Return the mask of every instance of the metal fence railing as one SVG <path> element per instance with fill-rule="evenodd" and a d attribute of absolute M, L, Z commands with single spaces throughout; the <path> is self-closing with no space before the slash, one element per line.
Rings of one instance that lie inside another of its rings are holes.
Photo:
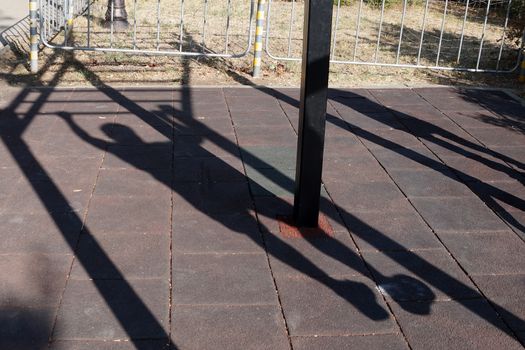
<path fill-rule="evenodd" d="M 32 32 L 36 33 L 36 18 L 40 19 L 38 39 L 32 38 L 33 50 L 36 42 L 53 49 L 189 56 L 200 56 L 234 58 L 247 56 L 255 43 L 254 67 L 261 64 L 261 52 L 265 52 L 269 58 L 282 61 L 297 61 L 301 59 L 304 0 L 217 0 L 127 0 L 127 27 L 115 28 L 115 3 L 121 0 L 29 0 L 33 5 Z M 523 49 L 523 17 L 525 0 L 334 0 L 331 46 L 331 62 L 341 64 L 437 69 L 479 72 L 512 72 L 519 68 Z M 257 25 L 254 32 L 255 18 Z"/>
<path fill-rule="evenodd" d="M 515 20 L 521 9 L 514 5 L 518 0 L 488 0 L 484 1 L 470 0 L 369 0 L 336 0 L 334 4 L 331 56 L 331 63 L 454 70 L 480 72 L 513 72 L 519 67 L 523 45 L 523 37 L 511 37 L 509 29 L 510 24 L 523 27 L 523 22 L 516 25 Z M 303 5 L 298 0 L 280 1 L 268 0 L 265 51 L 272 58 L 278 60 L 300 60 L 302 47 Z"/>
<path fill-rule="evenodd" d="M 181 0 L 168 2 L 157 0 L 132 0 L 127 2 L 128 23 L 126 28 L 118 28 L 113 25 L 115 19 L 114 2 L 98 1 L 86 2 L 86 7 L 81 16 L 75 19 L 73 30 L 64 30 L 62 43 L 51 42 L 47 40 L 52 30 L 57 28 L 54 24 L 67 22 L 68 18 L 61 15 L 56 19 L 47 15 L 60 12 L 55 11 L 55 0 L 39 0 L 40 10 L 44 19 L 41 25 L 41 43 L 50 48 L 68 50 L 119 52 L 131 54 L 150 54 L 221 57 L 241 57 L 247 55 L 251 48 L 251 34 L 253 23 L 254 0 Z M 60 5 L 68 7 L 68 0 L 61 0 Z M 69 13 L 66 8 L 63 13 Z"/>
<path fill-rule="evenodd" d="M 0 32 L 0 50 L 2 46 L 9 47 L 14 51 L 20 54 L 28 54 L 29 50 L 30 42 L 29 33 L 30 29 L 30 25 L 29 16 L 26 16 L 14 24 Z"/>

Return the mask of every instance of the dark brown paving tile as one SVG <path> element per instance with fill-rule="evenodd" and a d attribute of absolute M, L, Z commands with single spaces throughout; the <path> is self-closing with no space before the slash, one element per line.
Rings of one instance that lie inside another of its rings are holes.
<path fill-rule="evenodd" d="M 132 350 L 136 349 L 147 350 L 168 350 L 168 339 L 157 339 L 155 340 L 118 340 L 114 341 L 94 340 L 59 340 L 51 343 L 49 349 L 52 350 L 88 350 L 92 349 L 107 350 Z"/>
<path fill-rule="evenodd" d="M 463 181 L 468 182 L 505 182 L 512 181 L 516 179 L 524 180 L 524 174 L 517 171 L 500 160 L 489 156 L 476 157 L 476 159 L 455 156 L 451 157 L 442 157 L 443 161 L 453 170 L 454 170 Z"/>
<path fill-rule="evenodd" d="M 350 232 L 353 236 L 358 246 L 361 250 L 388 250 L 392 251 L 399 250 L 424 249 L 437 248 L 442 247 L 430 229 L 414 210 L 408 211 L 395 211 L 387 213 L 367 212 L 355 212 L 345 213 L 343 217 Z"/>
<path fill-rule="evenodd" d="M 201 350 L 212 349 L 245 349 L 256 350 L 263 349 L 274 350 L 289 349 L 289 345 L 284 324 L 279 309 L 275 306 L 175 306 L 172 311 L 172 338 L 177 347 L 181 349 L 197 349 Z"/>
<path fill-rule="evenodd" d="M 426 196 L 439 197 L 453 196 L 462 197 L 466 197 L 473 196 L 472 191 L 457 178 L 451 171 L 443 170 L 391 170 L 389 173 L 397 184 L 408 197 Z"/>
<path fill-rule="evenodd" d="M 292 343 L 295 350 L 314 350 L 318 349 L 333 350 L 360 350 L 377 349 L 404 350 L 409 349 L 401 334 L 373 334 L 364 336 L 359 335 L 355 336 L 323 336 L 301 337 L 292 337 Z"/>
<path fill-rule="evenodd" d="M 116 117 L 115 123 L 131 127 L 146 127 L 155 128 L 160 126 L 162 130 L 163 129 L 172 125 L 171 113 L 165 113 L 165 111 L 151 110 L 144 110 L 134 111 L 134 114 L 124 110 L 120 110 L 117 114 L 117 119 Z"/>
<path fill-rule="evenodd" d="M 272 269 L 274 275 L 299 276 L 353 276 L 366 274 L 366 269 L 353 243 L 344 231 L 332 237 L 292 238 L 287 238 L 282 235 L 267 233 L 265 239 L 267 250 L 269 256 Z"/>
<path fill-rule="evenodd" d="M 295 170 L 291 169 L 282 170 L 274 169 L 259 169 L 247 168 L 247 174 L 249 181 L 251 194 L 254 196 L 277 196 L 281 197 L 288 196 L 293 196 L 295 179 Z"/>
<path fill-rule="evenodd" d="M 274 127 L 279 126 L 285 128 L 289 128 L 290 124 L 285 114 L 282 110 L 263 111 L 255 110 L 249 110 L 236 111 L 232 111 L 231 116 L 233 122 L 236 127 L 240 126 L 244 127 L 249 126 L 256 128 L 265 128 L 266 126 L 270 126 Z"/>
<path fill-rule="evenodd" d="M 395 107 L 391 107 L 390 111 L 400 118 L 411 120 L 413 119 L 427 121 L 443 119 L 446 117 L 438 110 L 431 105 L 427 103 L 422 105 L 396 105 Z"/>
<path fill-rule="evenodd" d="M 149 126 L 129 126 L 117 123 L 113 125 L 109 134 L 112 140 L 122 146 L 139 146 L 143 144 L 151 144 L 156 143 L 160 144 L 164 143 L 167 144 L 171 142 L 173 138 L 171 125 L 153 127 Z"/>
<path fill-rule="evenodd" d="M 229 114 L 228 108 L 225 102 L 218 104 L 208 104 L 188 103 L 188 101 L 184 101 L 180 102 L 176 101 L 173 105 L 174 110 L 173 113 L 175 120 L 178 120 L 186 118 L 226 118 Z"/>
<path fill-rule="evenodd" d="M 389 107 L 401 105 L 401 106 L 414 105 L 425 105 L 428 103 L 423 99 L 416 93 L 410 89 L 371 89 L 370 91 L 377 100 L 384 105 Z"/>
<path fill-rule="evenodd" d="M 239 152 L 234 133 L 220 135 L 216 134 L 212 135 L 177 135 L 174 139 L 173 153 L 175 158 L 180 157 L 214 157 L 239 156 Z"/>
<path fill-rule="evenodd" d="M 278 278 L 277 283 L 285 318 L 292 336 L 309 335 L 350 335 L 395 332 L 396 326 L 388 311 L 386 305 L 376 290 L 375 285 L 369 279 L 362 277 L 356 277 L 341 279 L 324 279 L 316 280 L 293 276 Z"/>
<path fill-rule="evenodd" d="M 241 147 L 252 146 L 269 145 L 273 146 L 280 145 L 291 147 L 297 143 L 296 136 L 293 130 L 290 126 L 282 127 L 284 126 L 267 126 L 263 129 L 259 127 L 247 126 L 236 126 L 235 128 L 238 138 L 239 144 Z"/>
<path fill-rule="evenodd" d="M 245 182 L 244 170 L 242 162 L 239 157 L 226 157 L 222 158 L 214 157 L 207 157 L 205 158 L 176 158 L 173 165 L 174 169 L 174 181 L 179 182 Z"/>
<path fill-rule="evenodd" d="M 408 149 L 416 148 L 421 146 L 421 141 L 414 136 L 410 133 L 404 130 L 394 129 L 387 129 L 385 130 L 374 130 L 374 137 L 368 137 L 370 138 L 363 137 L 361 139 L 368 149 L 374 150 L 384 148 L 392 149 L 401 148 L 410 148 Z"/>
<path fill-rule="evenodd" d="M 63 254 L 71 254 L 80 233 L 82 223 L 80 218 L 73 213 L 56 214 L 52 217 L 47 213 L 34 214 L 10 213 L 0 214 L 0 221 L 2 224 L 2 230 L 0 234 L 0 253 L 32 253 Z"/>
<path fill-rule="evenodd" d="M 43 350 L 48 348 L 48 341 L 53 325 L 55 308 L 13 307 L 6 307 L 1 309 L 0 324 L 0 348 L 7 350 Z"/>
<path fill-rule="evenodd" d="M 169 190 L 166 190 L 167 193 L 161 197 L 143 196 L 118 197 L 114 196 L 95 196 L 92 201 L 86 223 L 87 227 L 94 236 L 105 234 L 124 233 L 145 234 L 165 234 L 169 233 L 170 227 L 170 213 L 171 207 Z"/>
<path fill-rule="evenodd" d="M 70 101 L 66 102 L 63 106 L 59 111 L 63 111 L 67 113 L 84 112 L 88 111 L 92 115 L 105 115 L 117 112 L 119 108 L 119 104 L 111 100 L 103 100 L 101 99 L 95 103 L 89 100 L 81 99 L 73 94 L 71 97 Z"/>
<path fill-rule="evenodd" d="M 94 237 L 87 234 L 82 234 L 75 254 L 81 258 L 75 260 L 71 274 L 71 279 L 115 279 L 124 278 L 128 279 L 139 278 L 168 278 L 170 271 L 170 242 L 169 235 L 144 234 L 112 233 L 111 234 Z"/>
<path fill-rule="evenodd" d="M 372 151 L 373 154 L 378 160 L 388 171 L 398 169 L 428 170 L 445 168 L 445 165 L 430 152 L 425 148 L 415 148 L 411 149 L 380 149 Z"/>
<path fill-rule="evenodd" d="M 288 169 L 294 169 L 296 164 L 296 146 L 285 147 L 281 146 L 276 146 L 262 145 L 260 146 L 243 146 L 241 149 L 242 158 L 247 168 L 265 168 Z"/>
<path fill-rule="evenodd" d="M 330 103 L 339 113 L 344 119 L 349 111 L 351 114 L 352 112 L 367 113 L 376 113 L 385 112 L 387 109 L 375 100 L 375 98 L 362 97 L 354 95 L 350 97 L 344 96 L 337 96 L 330 99 Z"/>
<path fill-rule="evenodd" d="M 152 144 L 148 144 L 132 146 L 127 146 L 113 145 L 108 148 L 102 167 L 105 168 L 122 168 L 153 169 L 159 169 L 170 170 L 172 162 L 172 145 L 164 143 L 154 143 Z"/>
<path fill-rule="evenodd" d="M 188 215 L 175 213 L 173 219 L 173 239 L 172 243 L 174 251 L 185 253 L 250 253 L 261 252 L 264 250 L 261 236 L 256 219 L 253 215 L 243 214 L 216 215 L 212 217 L 202 212 L 195 212 Z"/>
<path fill-rule="evenodd" d="M 173 209 L 175 213 L 190 213 L 197 210 L 213 215 L 240 213 L 247 213 L 252 210 L 252 206 L 247 183 L 240 182 L 200 183 L 192 183 L 175 184 L 173 196 Z"/>
<path fill-rule="evenodd" d="M 357 128 L 363 129 L 369 132 L 375 132 L 377 130 L 381 130 L 381 131 L 394 129 L 395 130 L 404 130 L 403 126 L 398 119 L 393 113 L 385 111 L 377 112 L 359 112 L 352 110 L 346 110 L 342 111 L 338 109 L 338 111 L 342 118 L 347 122 L 349 127 L 353 130 Z M 356 131 L 355 131 L 358 135 L 360 134 Z"/>
<path fill-rule="evenodd" d="M 436 154 L 439 157 L 465 157 L 475 159 L 482 159 L 490 156 L 491 152 L 470 135 L 459 129 L 453 133 L 436 131 L 418 135 L 423 144 L 432 152 Z"/>
<path fill-rule="evenodd" d="M 226 99 L 229 107 L 232 112 L 245 110 L 249 110 L 270 111 L 281 110 L 277 100 L 273 96 L 267 95 L 260 95 L 258 96 L 227 96 Z"/>
<path fill-rule="evenodd" d="M 67 213 L 71 214 L 74 213 L 81 216 L 87 207 L 90 195 L 90 191 L 84 190 L 78 191 L 74 188 L 68 187 L 65 192 L 55 183 L 51 181 L 40 181 L 22 186 L 14 193 L 7 197 L 9 204 L 3 208 L 3 212 L 11 214 L 39 214 L 52 213 L 61 215 Z"/>
<path fill-rule="evenodd" d="M 176 254 L 173 259 L 173 304 L 224 304 L 228 305 L 245 304 L 276 304 L 277 302 L 275 290 L 265 254 Z"/>
<path fill-rule="evenodd" d="M 367 152 L 360 143 L 356 137 L 351 134 L 345 134 L 347 135 L 335 136 L 327 136 L 325 140 L 324 156 L 326 160 L 346 159 L 358 156 L 363 152 Z"/>
<path fill-rule="evenodd" d="M 476 283 L 482 291 L 492 303 L 496 304 L 496 308 L 498 312 L 510 327 L 515 331 L 525 331 L 525 295 L 522 293 L 525 288 L 525 274 L 518 274 L 514 275 L 477 275 L 473 277 Z"/>
<path fill-rule="evenodd" d="M 175 136 L 184 135 L 210 135 L 217 134 L 222 135 L 229 134 L 233 133 L 234 130 L 229 116 L 225 116 L 224 118 L 204 118 L 204 117 L 197 119 L 179 119 L 174 122 L 173 128 L 173 132 Z"/>
<path fill-rule="evenodd" d="M 508 330 L 488 304 L 482 300 L 465 300 L 461 301 L 436 302 L 432 306 L 432 312 L 428 314 L 425 306 L 420 303 L 407 303 L 412 305 L 402 307 L 396 304 L 392 305 L 395 314 L 413 349 L 452 349 L 456 348 L 467 349 L 522 349 L 521 345 L 508 334 Z M 413 312 L 406 311 L 407 309 Z"/>
<path fill-rule="evenodd" d="M 2 282 L 0 290 L 0 308 L 33 307 L 57 307 L 73 259 L 73 255 L 56 255 L 32 253 L 34 254 L 0 254 L 0 279 Z"/>
<path fill-rule="evenodd" d="M 347 184 L 338 182 L 331 182 L 326 185 L 335 202 L 339 206 L 343 207 L 347 211 L 351 212 L 372 211 L 391 211 L 400 210 L 407 207 L 408 202 L 403 194 L 395 185 L 392 181 L 386 182 L 376 182 Z"/>
<path fill-rule="evenodd" d="M 512 166 L 517 169 L 525 169 L 525 147 L 521 146 L 513 146 L 509 147 L 505 146 L 503 147 L 491 147 L 491 151 L 495 152 L 495 156 L 507 162 Z"/>
<path fill-rule="evenodd" d="M 525 255 L 525 243 L 511 231 L 504 232 L 476 234 L 478 233 L 464 234 L 456 234 L 452 233 L 439 235 L 454 256 L 468 273 L 472 275 L 487 274 L 514 274 L 525 273 L 525 259 L 521 258 Z"/>
<path fill-rule="evenodd" d="M 427 250 L 407 252 L 364 252 L 364 258 L 371 268 L 380 288 L 386 296 L 395 300 L 406 301 L 427 301 L 427 306 L 434 300 L 441 300 L 453 298 L 470 298 L 478 296 L 474 286 L 444 249 L 437 250 Z"/>
<path fill-rule="evenodd" d="M 434 231 L 441 232 L 489 232 L 508 229 L 506 225 L 488 208 L 484 204 L 480 199 L 467 197 L 455 198 L 451 197 L 443 198 L 436 198 L 414 197 L 411 200 L 415 207 L 429 224 Z"/>
<path fill-rule="evenodd" d="M 443 111 L 470 111 L 483 110 L 483 108 L 476 102 L 464 97 L 460 95 L 450 95 L 446 96 L 430 93 L 423 96 L 427 101 L 437 108 Z"/>
<path fill-rule="evenodd" d="M 445 114 L 455 122 L 463 128 L 468 129 L 487 128 L 497 126 L 504 126 L 505 121 L 502 117 L 487 110 L 481 110 L 477 111 L 447 111 Z"/>
<path fill-rule="evenodd" d="M 511 128 L 499 128 L 494 127 L 490 128 L 471 129 L 470 131 L 472 135 L 488 146 L 523 146 L 525 143 L 525 135 L 521 132 L 514 130 Z"/>
<path fill-rule="evenodd" d="M 445 116 L 441 118 L 426 119 L 422 118 L 401 118 L 402 123 L 413 135 L 420 137 L 421 140 L 428 140 L 430 141 L 439 136 L 448 141 L 456 141 L 459 143 L 465 140 L 475 140 L 459 126 L 456 123 Z"/>
<path fill-rule="evenodd" d="M 143 196 L 159 194 L 163 197 L 169 193 L 171 186 L 171 171 L 156 171 L 152 172 L 131 168 L 127 169 L 115 168 L 109 169 L 101 169 L 99 173 L 95 190 L 95 195 L 116 196 Z"/>
<path fill-rule="evenodd" d="M 324 160 L 323 173 L 323 179 L 328 181 L 327 185 L 330 189 L 330 182 L 335 181 L 351 187 L 353 183 L 365 183 L 370 181 L 379 182 L 386 182 L 390 181 L 388 174 L 385 171 L 373 157 L 371 154 L 367 153 L 364 148 L 360 148 L 357 152 L 349 154 L 340 152 L 340 157 L 329 156 Z"/>
<path fill-rule="evenodd" d="M 269 88 L 255 87 L 257 88 L 242 86 L 237 87 L 226 87 L 222 89 L 224 96 L 229 97 L 256 97 L 261 96 L 263 97 L 272 95 L 274 89 Z M 285 89 L 288 90 L 297 90 L 295 89 Z M 277 90 L 280 91 L 280 89 Z"/>
<path fill-rule="evenodd" d="M 503 211 L 516 212 L 525 212 L 525 188 L 524 184 L 518 181 L 511 181 L 513 182 L 483 183 L 473 183 L 469 185 L 476 194 L 490 207 L 494 209 L 498 213 Z"/>
<path fill-rule="evenodd" d="M 169 302 L 169 288 L 167 280 L 150 279 L 129 281 L 116 280 L 96 281 L 85 280 L 79 281 L 73 280 L 68 283 L 57 318 L 53 336 L 54 340 L 67 339 L 87 339 L 110 340 L 137 338 L 148 339 L 165 337 L 167 333 Z"/>
<path fill-rule="evenodd" d="M 359 88 L 352 88 L 348 89 L 340 88 L 330 88 L 328 91 L 328 95 L 329 99 L 333 99 L 338 97 L 345 98 L 356 98 L 367 99 L 371 101 L 376 101 L 376 99 L 369 89 Z"/>

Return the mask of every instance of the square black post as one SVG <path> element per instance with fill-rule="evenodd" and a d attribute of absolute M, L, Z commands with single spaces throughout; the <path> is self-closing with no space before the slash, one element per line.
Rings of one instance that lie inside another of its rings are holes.
<path fill-rule="evenodd" d="M 306 0 L 304 16 L 302 71 L 301 94 L 296 171 L 296 182 L 294 202 L 294 220 L 296 225 L 300 227 L 317 227 L 318 223 L 325 130 L 331 35 L 333 0 Z"/>

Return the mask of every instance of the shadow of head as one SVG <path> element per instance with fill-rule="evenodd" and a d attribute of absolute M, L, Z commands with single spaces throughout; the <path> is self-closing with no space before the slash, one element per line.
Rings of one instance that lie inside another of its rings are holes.
<path fill-rule="evenodd" d="M 123 143 L 121 144 L 127 143 L 140 144 L 144 142 L 142 140 L 133 129 L 128 126 L 120 124 L 110 124 L 108 123 L 101 126 L 100 129 L 109 137 L 118 143 Z"/>
<path fill-rule="evenodd" d="M 429 314 L 431 305 L 435 299 L 435 293 L 424 283 L 410 276 L 399 274 L 389 278 L 377 286 L 383 294 L 399 302 L 399 305 L 406 311 L 415 314 L 425 315 Z"/>

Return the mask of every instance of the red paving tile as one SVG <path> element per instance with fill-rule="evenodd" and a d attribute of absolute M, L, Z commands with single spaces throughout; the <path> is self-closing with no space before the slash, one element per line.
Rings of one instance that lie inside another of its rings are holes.
<path fill-rule="evenodd" d="M 159 349 L 163 348 L 242 349 L 372 349 L 522 348 L 513 335 L 525 342 L 522 289 L 525 216 L 523 212 L 523 108 L 502 92 L 450 88 L 330 90 L 328 110 L 320 230 L 297 230 L 281 217 L 291 215 L 299 96 L 298 89 L 222 88 L 43 89 L 11 90 L 0 102 L 0 291 L 0 348 L 45 348 L 50 340 L 50 349 Z"/>

